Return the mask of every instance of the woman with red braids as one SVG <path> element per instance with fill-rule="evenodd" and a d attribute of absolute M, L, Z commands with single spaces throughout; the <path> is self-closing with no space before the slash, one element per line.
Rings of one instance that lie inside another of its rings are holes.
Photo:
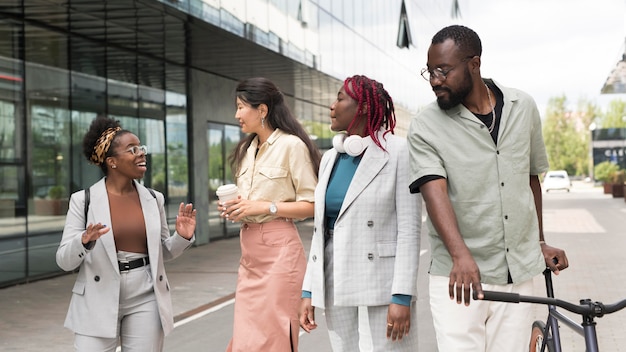
<path fill-rule="evenodd" d="M 315 194 L 314 231 L 303 287 L 300 314 L 300 325 L 307 333 L 316 328 L 314 307 L 324 308 L 332 351 L 359 351 L 361 347 L 376 351 L 415 351 L 417 347 L 416 293 L 421 223 L 421 199 L 419 194 L 409 194 L 408 155 L 406 139 L 394 135 L 395 117 L 393 101 L 381 83 L 363 76 L 354 76 L 346 79 L 330 109 L 330 129 L 339 133 L 333 139 L 333 148 L 324 154 L 320 166 Z"/>

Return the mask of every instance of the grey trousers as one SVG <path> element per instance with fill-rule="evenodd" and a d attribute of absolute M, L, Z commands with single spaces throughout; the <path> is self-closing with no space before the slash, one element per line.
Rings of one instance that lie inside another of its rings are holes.
<path fill-rule="evenodd" d="M 115 352 L 119 343 L 123 352 L 159 352 L 163 350 L 164 334 L 161 324 L 158 308 L 153 288 L 153 283 L 150 270 L 150 264 L 142 267 L 121 273 L 120 300 L 117 331 L 119 336 L 115 338 L 106 338 L 75 334 L 74 346 L 77 352 Z"/>
<path fill-rule="evenodd" d="M 386 338 L 388 305 L 378 306 L 334 306 L 333 257 L 333 244 L 332 237 L 326 241 L 324 270 L 326 291 L 325 296 L 325 314 L 331 346 L 334 352 L 354 352 L 358 351 L 387 352 L 413 352 L 417 350 L 418 343 L 417 314 L 416 302 L 412 302 L 411 309 L 411 326 L 409 334 L 404 336 L 402 340 L 393 341 Z M 391 292 L 388 297 L 391 301 Z"/>

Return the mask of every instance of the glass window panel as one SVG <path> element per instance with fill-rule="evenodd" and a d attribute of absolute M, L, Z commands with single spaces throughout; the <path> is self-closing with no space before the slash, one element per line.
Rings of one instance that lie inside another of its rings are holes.
<path fill-rule="evenodd" d="M 167 213 L 173 216 L 177 213 L 179 203 L 188 201 L 189 193 L 188 151 L 187 118 L 187 105 L 185 68 L 181 66 L 171 65 L 166 65 L 165 80 L 165 101 L 167 152 L 167 173 L 163 175 L 167 177 L 167 195 L 168 199 L 167 208 Z M 184 169 L 178 169 L 180 163 Z"/>
<path fill-rule="evenodd" d="M 108 94 L 107 99 L 108 104 L 107 107 L 109 115 L 114 115 L 136 117 L 138 113 L 138 93 L 137 86 L 131 83 L 126 83 L 109 79 L 108 78 L 107 83 Z"/>
<path fill-rule="evenodd" d="M 98 113 L 94 111 L 93 112 L 85 111 L 72 111 L 71 117 L 72 123 L 72 146 L 71 144 L 72 159 L 71 164 L 72 176 L 71 193 L 83 189 L 90 186 L 98 181 L 104 175 L 99 167 L 90 163 L 87 159 L 83 152 L 82 140 L 92 121 L 97 117 Z"/>
<path fill-rule="evenodd" d="M 165 91 L 158 89 L 143 86 L 139 86 L 138 91 L 138 116 L 143 117 L 163 120 L 165 116 L 165 112 L 163 108 L 165 103 Z M 163 75 L 162 71 L 161 75 Z"/>
<path fill-rule="evenodd" d="M 33 26 L 25 25 L 25 60 L 26 96 L 29 102 L 27 111 L 30 127 L 28 144 L 30 152 L 29 169 L 31 184 L 31 196 L 28 211 L 28 236 L 43 234 L 61 233 L 67 211 L 70 188 L 70 116 L 69 105 L 70 77 L 68 69 L 68 39 L 64 34 Z"/>
<path fill-rule="evenodd" d="M 291 19 L 298 19 L 299 11 L 301 6 L 300 2 L 304 0 L 292 0 L 288 2 L 286 1 L 285 1 L 287 4 L 285 13 L 286 12 Z"/>
<path fill-rule="evenodd" d="M 21 43 L 23 39 L 22 25 L 8 19 L 0 18 L 0 25 L 2 32 L 0 39 L 0 287 L 22 279 L 26 276 L 26 220 L 27 188 L 24 161 L 24 152 L 25 142 L 23 138 L 26 120 L 23 115 L 23 105 L 22 101 L 24 76 L 23 63 L 19 58 L 23 55 Z M 22 7 L 16 5 L 14 8 L 20 12 Z"/>
<path fill-rule="evenodd" d="M 32 136 L 32 150 L 31 154 L 32 162 L 32 175 L 34 206 L 29 214 L 34 217 L 28 221 L 44 221 L 49 225 L 40 229 L 49 232 L 56 230 L 62 230 L 63 222 L 57 221 L 64 218 L 68 208 L 70 167 L 69 111 L 62 107 L 55 107 L 40 103 L 31 106 Z M 29 227 L 29 233 L 38 232 L 33 227 Z"/>
<path fill-rule="evenodd" d="M 144 177 L 143 181 L 146 186 L 153 188 L 167 195 L 165 180 L 166 182 L 165 174 L 166 170 L 165 165 L 165 153 L 166 149 L 165 140 L 164 125 L 162 121 L 151 119 L 139 119 L 139 127 L 132 130 L 139 138 L 142 144 L 147 145 L 149 153 L 147 156 L 147 171 Z"/>
<path fill-rule="evenodd" d="M 67 37 L 62 33 L 51 31 L 44 28 L 27 25 L 25 27 L 25 51 L 26 61 L 30 63 L 34 63 L 46 66 L 66 69 L 68 61 L 67 55 L 68 51 L 67 44 Z"/>
<path fill-rule="evenodd" d="M 0 165 L 0 226 L 0 237 L 7 235 L 19 235 L 24 234 L 25 230 L 24 225 L 24 220 L 17 218 L 24 213 L 25 205 L 25 193 L 24 191 L 26 187 L 23 176 L 24 168 L 20 166 L 10 165 Z"/>
<path fill-rule="evenodd" d="M 57 232 L 49 234 L 36 236 L 30 236 L 28 244 L 28 277 L 35 277 L 42 276 L 54 271 L 61 271 L 56 264 L 56 251 L 59 245 L 62 236 L 62 232 Z M 62 227 L 66 219 L 62 218 L 55 221 Z"/>
<path fill-rule="evenodd" d="M 16 111 L 16 107 L 14 103 L 0 100 L 0 160 L 4 160 L 8 161 L 17 159 L 18 155 L 16 152 L 18 148 L 17 144 Z"/>
<path fill-rule="evenodd" d="M 99 43 L 88 40 L 78 37 L 71 37 L 70 42 L 73 54 L 70 57 L 72 97 L 71 95 L 71 110 L 86 111 L 93 112 L 99 114 L 104 114 L 106 110 L 106 47 Z M 80 135 L 74 135 L 77 139 L 78 143 L 82 143 L 82 135 L 86 129 L 80 130 Z"/>
<path fill-rule="evenodd" d="M 336 18 L 340 20 L 338 21 L 344 21 L 344 16 L 343 1 L 338 1 L 334 0 L 336 1 L 332 1 L 332 7 L 331 11 L 333 15 Z"/>
<path fill-rule="evenodd" d="M 271 4 L 277 9 L 281 11 L 286 14 L 288 10 L 287 9 L 287 0 L 270 0 L 269 3 Z M 300 1 L 291 1 L 295 3 L 298 2 Z"/>
<path fill-rule="evenodd" d="M 22 99 L 23 83 L 24 78 L 23 74 L 22 61 L 17 59 L 19 56 L 19 38 L 21 34 L 20 27 L 16 25 L 11 21 L 0 19 L 0 27 L 2 27 L 2 36 L 0 36 L 0 161 L 13 162 L 23 159 L 23 138 L 24 120 L 20 103 Z"/>
<path fill-rule="evenodd" d="M 232 151 L 239 142 L 241 138 L 241 134 L 239 126 L 233 126 L 225 125 L 224 141 L 225 145 L 226 157 Z M 224 183 L 234 183 L 234 177 L 232 171 L 229 166 L 227 162 L 225 162 Z"/>
<path fill-rule="evenodd" d="M 237 223 L 233 223 L 219 217 L 217 210 L 217 197 L 215 194 L 216 188 L 223 184 L 234 183 L 233 175 L 227 160 L 228 157 L 241 138 L 240 128 L 236 126 L 209 123 L 207 132 L 208 152 L 208 171 L 209 193 L 209 232 L 211 238 L 233 235 L 237 234 L 240 227 Z"/>
<path fill-rule="evenodd" d="M 354 27 L 355 9 L 355 3 L 354 5 L 353 0 L 344 0 L 340 2 L 342 2 L 344 6 L 343 5 L 344 11 L 344 21 L 348 27 Z M 356 7 L 362 7 L 362 4 L 358 3 Z M 388 6 L 380 6 L 384 8 Z"/>
<path fill-rule="evenodd" d="M 0 242 L 0 286 L 17 280 L 22 279 L 26 276 L 26 240 L 24 236 L 20 238 L 4 239 Z"/>
<path fill-rule="evenodd" d="M 219 8 L 220 8 L 219 4 L 219 0 L 202 0 L 203 4 L 202 5 L 202 14 L 201 18 L 203 18 L 206 22 L 215 24 L 219 25 L 219 12 L 220 14 Z"/>
<path fill-rule="evenodd" d="M 332 27 L 332 18 L 327 12 L 321 11 L 319 13 L 319 31 L 320 33 L 319 38 L 334 38 L 330 43 L 320 43 L 319 50 L 320 48 L 320 71 L 326 72 L 333 73 L 332 69 L 334 62 L 334 57 L 335 53 L 333 43 L 337 36 L 333 36 Z"/>
<path fill-rule="evenodd" d="M 167 177 L 167 187 L 169 203 L 169 214 L 176 214 L 179 203 L 188 201 L 189 191 L 188 146 L 186 104 L 186 99 L 185 95 L 171 92 L 168 92 L 166 96 L 167 105 L 166 109 L 167 115 L 166 119 L 167 143 L 167 174 L 162 174 L 163 179 L 158 182 L 164 182 Z"/>
<path fill-rule="evenodd" d="M 327 12 L 331 12 L 332 11 L 331 4 L 331 0 L 319 0 L 319 7 Z M 334 1 L 334 3 L 340 2 L 338 1 Z"/>

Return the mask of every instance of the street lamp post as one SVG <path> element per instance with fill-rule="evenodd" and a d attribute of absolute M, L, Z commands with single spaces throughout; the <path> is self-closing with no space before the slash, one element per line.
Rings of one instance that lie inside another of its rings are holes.
<path fill-rule="evenodd" d="M 595 184 L 594 173 L 594 169 L 595 165 L 594 162 L 593 141 L 593 137 L 594 131 L 597 127 L 595 122 L 592 122 L 589 126 L 588 128 L 590 132 L 589 149 L 589 173 L 590 181 Z"/>

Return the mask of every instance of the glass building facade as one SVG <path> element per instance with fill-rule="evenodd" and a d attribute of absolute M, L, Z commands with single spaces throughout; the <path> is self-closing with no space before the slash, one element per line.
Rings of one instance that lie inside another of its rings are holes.
<path fill-rule="evenodd" d="M 450 20 L 454 1 L 420 0 L 161 0 L 4 0 L 0 7 L 0 199 L 0 287 L 33 280 L 61 273 L 55 261 L 71 193 L 85 188 L 102 177 L 100 170 L 87 162 L 82 153 L 82 138 L 91 121 L 100 113 L 119 119 L 123 127 L 136 133 L 144 145 L 149 145 L 148 170 L 142 183 L 164 193 L 172 225 L 180 201 L 192 201 L 198 210 L 197 245 L 203 245 L 214 239 L 238 235 L 238 226 L 221 221 L 215 210 L 215 188 L 233 180 L 224 160 L 242 136 L 234 116 L 234 88 L 239 80 L 259 75 L 273 80 L 285 94 L 292 109 L 322 150 L 329 147 L 332 135 L 328 127 L 328 110 L 344 78 L 362 73 L 383 83 L 394 99 L 399 120 L 397 134 L 406 134 L 409 118 L 433 95 L 418 73 L 424 65 L 430 37 Z"/>

